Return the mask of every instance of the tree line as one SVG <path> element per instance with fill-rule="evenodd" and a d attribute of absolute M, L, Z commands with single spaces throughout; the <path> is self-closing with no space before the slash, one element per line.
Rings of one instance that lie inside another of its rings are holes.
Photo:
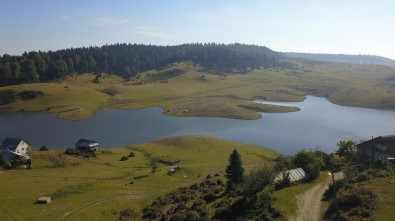
<path fill-rule="evenodd" d="M 282 65 L 280 61 L 282 55 L 267 48 L 262 46 L 239 44 L 222 44 L 208 43 L 204 44 L 198 43 L 173 46 L 162 46 L 135 44 L 125 44 L 106 45 L 99 47 L 91 47 L 73 48 L 55 51 L 44 52 L 40 51 L 25 52 L 19 56 L 13 56 L 6 54 L 0 57 L 0 85 L 5 85 L 35 82 L 45 82 L 63 78 L 73 73 L 105 73 L 122 76 L 127 79 L 132 77 L 141 72 L 153 69 L 159 69 L 172 63 L 188 61 L 198 64 L 206 70 L 217 73 L 245 72 L 251 69 L 260 68 L 268 68 Z"/>

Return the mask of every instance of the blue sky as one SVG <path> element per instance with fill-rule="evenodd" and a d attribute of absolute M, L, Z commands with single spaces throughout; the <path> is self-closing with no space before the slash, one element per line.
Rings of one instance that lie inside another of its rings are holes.
<path fill-rule="evenodd" d="M 379 55 L 395 59 L 395 1 L 389 0 L 238 0 L 115 0 L 0 0 L 0 54 L 19 54 L 25 51 L 40 50 L 44 51 L 86 46 L 119 43 L 138 43 L 164 45 L 173 45 L 185 43 L 204 42 L 231 43 L 235 42 L 262 45 L 277 51 L 286 51 L 324 53 L 368 54 Z"/>

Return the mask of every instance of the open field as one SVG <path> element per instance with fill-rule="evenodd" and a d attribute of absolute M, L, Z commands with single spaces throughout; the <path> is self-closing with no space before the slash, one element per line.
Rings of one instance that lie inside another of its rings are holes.
<path fill-rule="evenodd" d="M 243 144 L 202 136 L 187 136 L 170 138 L 154 142 L 128 147 L 106 149 L 94 158 L 85 158 L 62 155 L 62 150 L 54 149 L 47 152 L 34 150 L 32 154 L 34 169 L 0 170 L 0 198 L 7 202 L 0 204 L 0 220 L 116 220 L 122 210 L 132 207 L 138 214 L 143 207 L 151 203 L 155 198 L 179 187 L 191 184 L 202 180 L 209 174 L 219 173 L 223 177 L 223 171 L 228 162 L 228 156 L 235 147 L 239 151 L 247 172 L 252 167 L 266 163 L 271 164 L 273 159 L 279 155 L 273 151 L 256 146 Z M 46 205 L 34 204 L 35 200 L 43 196 L 52 196 L 53 202 Z M 170 162 L 176 162 L 180 168 L 179 172 L 172 176 L 167 175 Z M 160 160 L 158 164 L 159 170 L 153 174 L 151 164 L 152 160 Z M 126 161 L 120 161 L 121 156 L 128 156 L 129 152 L 134 152 L 135 156 Z M 65 167 L 54 167 L 56 162 L 65 162 Z"/>
<path fill-rule="evenodd" d="M 379 199 L 379 203 L 378 207 L 374 210 L 373 215 L 373 220 L 392 220 L 395 216 L 395 178 L 393 177 L 391 178 L 380 178 L 373 181 L 368 184 L 368 186 L 374 193 L 378 195 Z"/>
<path fill-rule="evenodd" d="M 43 92 L 44 96 L 31 100 L 21 100 L 8 104 L 0 106 L 0 111 L 46 111 L 58 113 L 61 118 L 78 120 L 90 117 L 97 111 L 104 108 L 134 109 L 157 106 L 162 108 L 165 114 L 177 116 L 214 116 L 245 119 L 256 119 L 262 116 L 257 112 L 282 112 L 297 111 L 298 108 L 249 103 L 252 99 L 263 99 L 277 101 L 302 101 L 305 95 L 311 95 L 325 97 L 334 103 L 342 105 L 387 109 L 395 109 L 395 69 L 383 66 L 333 63 L 309 65 L 295 62 L 293 69 L 282 69 L 254 70 L 245 74 L 217 75 L 201 71 L 199 66 L 183 63 L 171 65 L 164 69 L 145 72 L 126 82 L 117 76 L 102 75 L 99 83 L 93 83 L 94 76 L 90 74 L 73 75 L 60 82 L 30 84 L 2 87 L 0 91 L 9 89 L 19 92 L 26 90 L 38 90 Z"/>

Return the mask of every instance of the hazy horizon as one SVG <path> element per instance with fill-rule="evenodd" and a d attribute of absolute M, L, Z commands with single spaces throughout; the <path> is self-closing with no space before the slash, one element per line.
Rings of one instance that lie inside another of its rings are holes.
<path fill-rule="evenodd" d="M 395 2 L 388 0 L 370 1 L 366 0 L 334 1 L 309 0 L 291 1 L 246 0 L 248 1 L 224 0 L 213 1 L 205 0 L 184 1 L 178 0 L 170 0 L 163 2 L 150 0 L 142 2 L 121 0 L 117 1 L 93 0 L 80 1 L 74 0 L 39 0 L 35 1 L 23 0 L 4 1 L 0 10 L 0 17 L 3 27 L 0 54 L 20 55 L 25 51 L 43 51 L 121 43 L 165 45 L 177 45 L 185 43 L 239 43 L 260 45 L 281 52 L 364 55 L 374 55 L 395 59 L 395 46 L 392 41 L 395 37 L 395 30 L 390 28 L 395 22 L 394 10 Z"/>

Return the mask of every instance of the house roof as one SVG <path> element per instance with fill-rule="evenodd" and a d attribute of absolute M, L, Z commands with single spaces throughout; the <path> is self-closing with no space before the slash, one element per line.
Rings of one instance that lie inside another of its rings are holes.
<path fill-rule="evenodd" d="M 88 147 L 97 146 L 99 145 L 98 142 L 92 140 L 80 139 L 76 142 L 75 146 L 78 147 Z"/>
<path fill-rule="evenodd" d="M 379 144 L 384 145 L 391 148 L 395 148 L 395 135 L 389 135 L 387 136 L 380 136 L 367 141 L 361 143 L 357 145 L 357 147 L 362 146 L 365 144 L 370 143 L 375 143 Z"/>
<path fill-rule="evenodd" d="M 297 169 L 293 169 L 285 171 L 285 173 L 281 173 L 279 174 L 275 177 L 275 181 L 282 181 L 284 179 L 284 175 L 287 175 L 288 173 L 289 181 L 293 182 L 301 180 L 305 178 L 305 171 L 301 168 L 295 168 Z"/>
<path fill-rule="evenodd" d="M 30 145 L 27 141 L 19 138 L 11 138 L 7 137 L 3 142 L 0 147 L 2 149 L 4 149 L 15 150 L 22 141 L 23 141 L 29 145 Z"/>

